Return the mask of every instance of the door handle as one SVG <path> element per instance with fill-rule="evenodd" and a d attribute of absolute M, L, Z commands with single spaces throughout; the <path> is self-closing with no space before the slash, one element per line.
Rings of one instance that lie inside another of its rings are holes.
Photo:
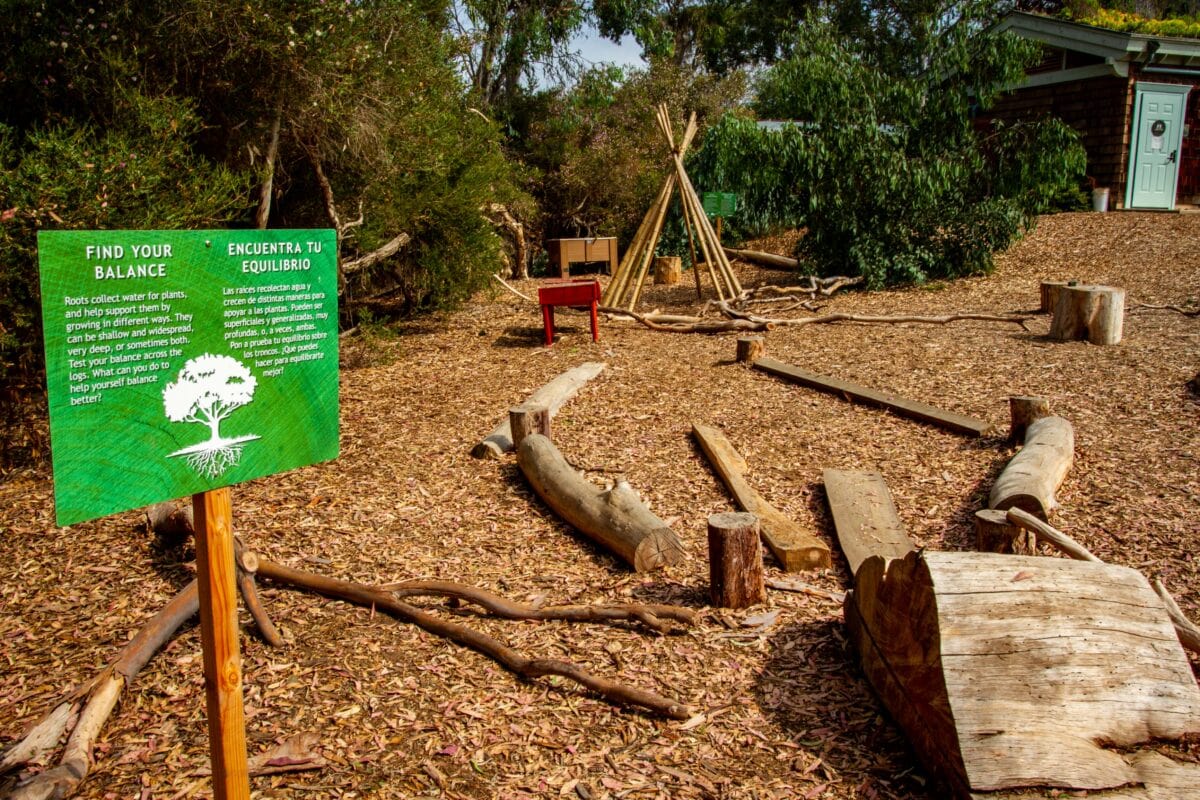
<path fill-rule="evenodd" d="M 1177 156 L 1177 150 L 1173 150 L 1168 157 L 1167 160 L 1168 163 L 1175 163 Z"/>

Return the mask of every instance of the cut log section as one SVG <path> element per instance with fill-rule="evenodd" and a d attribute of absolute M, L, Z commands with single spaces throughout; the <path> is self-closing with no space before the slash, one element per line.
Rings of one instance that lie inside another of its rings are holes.
<path fill-rule="evenodd" d="M 604 368 L 606 364 L 599 362 L 588 362 L 564 372 L 531 394 L 525 402 L 548 406 L 552 418 L 563 404 L 576 395 L 586 383 L 597 376 Z M 471 455 L 476 458 L 498 458 L 504 453 L 514 449 L 510 424 L 507 415 L 500 424 L 484 439 L 472 448 Z"/>
<path fill-rule="evenodd" d="M 1155 739 L 1175 739 L 1200 732 L 1200 692 L 1168 616 L 1143 575 L 1126 567 L 1057 559 L 977 553 L 924 552 L 889 562 L 877 557 L 863 562 L 844 607 L 850 638 L 871 684 L 907 735 L 922 763 L 946 789 L 938 795 L 967 799 L 978 793 L 1037 787 L 1101 790 L 1157 780 L 1139 765 L 1140 755 L 1118 751 Z M 1167 787 L 1163 793 L 1132 794 L 1128 797 L 1179 797 Z"/>
<path fill-rule="evenodd" d="M 915 549 L 900 520 L 891 495 L 881 474 L 877 472 L 862 472 L 824 469 L 823 479 L 840 546 L 850 566 L 851 575 L 856 574 L 862 563 L 871 556 L 880 556 L 886 561 L 903 557 Z"/>
<path fill-rule="evenodd" d="M 675 285 L 680 282 L 682 274 L 682 259 L 677 256 L 663 256 L 654 258 L 654 285 Z"/>
<path fill-rule="evenodd" d="M 992 425 L 981 420 L 941 409 L 846 381 L 813 373 L 771 358 L 761 358 L 754 362 L 753 367 L 772 375 L 803 386 L 839 395 L 855 402 L 882 407 L 898 415 L 936 425 L 954 432 L 974 436 L 984 436 L 993 429 Z"/>
<path fill-rule="evenodd" d="M 641 573 L 677 563 L 684 555 L 682 543 L 668 525 L 649 510 L 628 483 L 622 481 L 610 490 L 600 490 L 570 466 L 555 446 L 544 436 L 533 434 L 525 438 L 518 450 L 518 464 L 536 493 L 566 522 L 593 540 L 607 547 Z"/>
<path fill-rule="evenodd" d="M 545 405 L 526 402 L 509 410 L 509 422 L 511 435 L 514 445 L 518 447 L 525 437 L 531 434 L 536 433 L 552 440 L 549 407 Z"/>
<path fill-rule="evenodd" d="M 1005 554 L 1036 555 L 1036 534 L 1014 525 L 1007 520 L 1006 512 L 992 509 L 977 510 L 974 516 L 976 531 L 976 549 L 981 552 L 988 552 Z"/>
<path fill-rule="evenodd" d="M 988 506 L 993 509 L 1003 510 L 1019 508 L 1046 520 L 1058 505 L 1055 494 L 1073 464 L 1074 439 L 1072 425 L 1062 417 L 1048 416 L 1035 421 L 1026 429 L 1024 445 L 999 475 L 990 492 Z"/>
<path fill-rule="evenodd" d="M 1125 295 L 1125 290 L 1121 288 L 1092 285 L 1065 285 L 1058 289 L 1049 336 L 1058 341 L 1083 340 L 1100 345 L 1116 345 L 1122 337 Z"/>
<path fill-rule="evenodd" d="M 765 355 L 765 338 L 762 336 L 744 336 L 737 339 L 736 360 L 740 363 L 752 363 Z"/>
<path fill-rule="evenodd" d="M 708 532 L 710 595 L 713 606 L 722 608 L 741 609 L 764 602 L 766 598 L 759 520 L 753 514 L 744 512 L 727 512 L 711 515 L 708 519 Z"/>
<path fill-rule="evenodd" d="M 1013 396 L 1009 398 L 1011 419 L 1009 441 L 1015 443 L 1023 442 L 1028 425 L 1040 418 L 1051 416 L 1049 399 L 1032 396 Z"/>
<path fill-rule="evenodd" d="M 1059 289 L 1068 283 L 1064 281 L 1042 281 L 1040 285 L 1040 304 L 1039 308 L 1042 313 L 1053 313 L 1056 307 Z"/>
<path fill-rule="evenodd" d="M 698 423 L 693 425 L 693 433 L 706 456 L 741 508 L 755 515 L 759 520 L 762 538 L 787 572 L 824 568 L 830 565 L 830 549 L 824 542 L 808 532 L 769 503 L 747 483 L 744 475 L 748 465 L 720 430 Z"/>

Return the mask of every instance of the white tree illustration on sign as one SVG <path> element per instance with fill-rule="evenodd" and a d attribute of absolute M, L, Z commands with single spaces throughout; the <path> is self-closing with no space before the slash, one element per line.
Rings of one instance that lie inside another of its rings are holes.
<path fill-rule="evenodd" d="M 185 456 L 190 467 L 208 478 L 215 478 L 239 462 L 245 442 L 261 438 L 255 434 L 228 438 L 221 437 L 219 423 L 237 409 L 251 402 L 258 382 L 246 366 L 231 356 L 203 354 L 186 362 L 175 381 L 167 384 L 163 391 L 164 410 L 168 419 L 174 422 L 191 422 L 206 424 L 211 432 L 208 440 L 171 453 L 169 457 Z"/>

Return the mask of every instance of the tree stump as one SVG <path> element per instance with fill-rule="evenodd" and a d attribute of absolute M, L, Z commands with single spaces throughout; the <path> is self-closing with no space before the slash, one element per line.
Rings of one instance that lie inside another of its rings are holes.
<path fill-rule="evenodd" d="M 708 535 L 711 601 L 715 607 L 739 609 L 765 602 L 766 597 L 763 562 L 758 518 L 754 515 L 743 511 L 712 514 L 708 519 Z"/>
<path fill-rule="evenodd" d="M 523 403 L 509 409 L 509 421 L 514 447 L 518 448 L 525 437 L 531 434 L 540 434 L 551 440 L 550 417 L 550 410 L 548 405 L 533 403 Z"/>
<path fill-rule="evenodd" d="M 1036 555 L 1036 535 L 1009 523 L 1006 512 L 992 509 L 983 509 L 976 512 L 974 516 L 976 529 L 976 547 L 978 551 L 1006 554 Z"/>
<path fill-rule="evenodd" d="M 1123 288 L 1093 285 L 1067 285 L 1059 287 L 1049 337 L 1060 341 L 1085 340 L 1093 344 L 1112 345 L 1119 343 L 1122 335 L 1125 292 Z"/>
<path fill-rule="evenodd" d="M 1030 424 L 1037 420 L 1051 415 L 1049 400 L 1045 398 L 1032 396 L 1009 396 L 1011 419 L 1009 441 L 1015 443 L 1023 441 L 1027 429 Z"/>
<path fill-rule="evenodd" d="M 666 256 L 654 258 L 654 285 L 674 285 L 680 282 L 682 273 L 681 258 L 677 256 Z"/>
<path fill-rule="evenodd" d="M 752 363 L 758 359 L 765 355 L 765 339 L 761 336 L 745 336 L 737 338 L 737 361 L 741 363 Z"/>
<path fill-rule="evenodd" d="M 1042 281 L 1040 285 L 1040 304 L 1039 308 L 1042 313 L 1053 313 L 1056 307 L 1059 289 L 1068 283 L 1064 281 Z"/>

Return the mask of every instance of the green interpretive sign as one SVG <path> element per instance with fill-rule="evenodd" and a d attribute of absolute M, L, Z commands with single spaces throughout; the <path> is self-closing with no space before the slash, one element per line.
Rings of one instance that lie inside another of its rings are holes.
<path fill-rule="evenodd" d="M 67 525 L 332 459 L 338 455 L 338 368 L 336 238 L 332 230 L 221 230 L 213 231 L 43 231 L 38 238 L 57 523 Z"/>
<path fill-rule="evenodd" d="M 737 195 L 733 193 L 719 192 L 704 192 L 702 196 L 702 206 L 706 214 L 711 217 L 728 217 L 735 213 L 737 206 Z"/>

